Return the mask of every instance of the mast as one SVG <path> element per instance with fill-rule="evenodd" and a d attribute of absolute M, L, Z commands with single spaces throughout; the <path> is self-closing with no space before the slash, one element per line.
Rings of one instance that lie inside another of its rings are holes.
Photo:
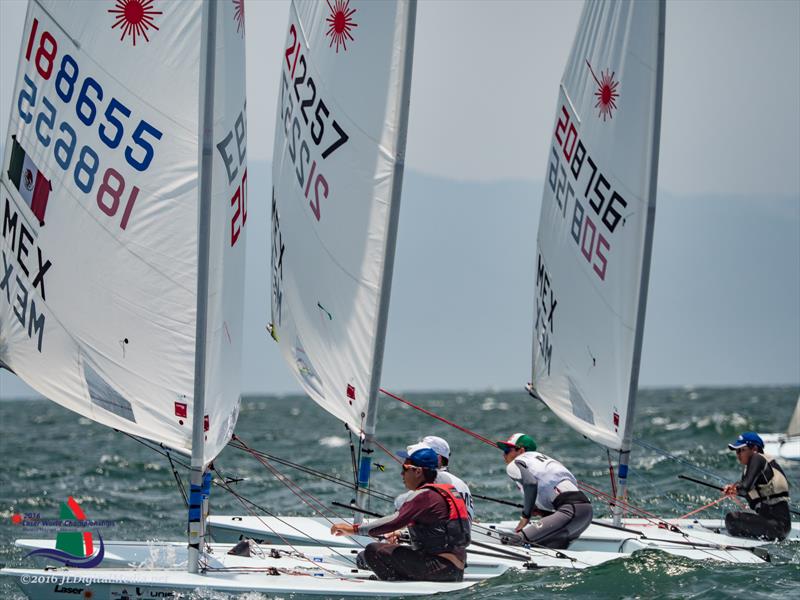
<path fill-rule="evenodd" d="M 393 174 L 391 200 L 384 257 L 384 267 L 382 277 L 369 395 L 358 475 L 357 505 L 364 506 L 368 503 L 368 491 L 371 469 L 371 457 L 377 418 L 378 399 L 385 343 L 385 335 L 388 316 L 401 196 L 410 101 L 410 90 L 415 30 L 416 0 L 409 0 L 407 10 L 404 43 L 404 51 L 400 67 L 402 74 L 401 96 L 398 113 L 398 133 L 395 165 Z M 362 513 L 356 513 L 354 520 L 359 523 L 363 517 Z"/>
<path fill-rule="evenodd" d="M 636 326 L 629 394 L 628 417 L 625 422 L 622 446 L 619 452 L 617 499 L 626 501 L 628 468 L 632 438 L 633 418 L 638 390 L 638 383 L 648 289 L 656 206 L 657 180 L 660 142 L 663 78 L 665 28 L 665 0 L 660 0 L 659 4 L 656 79 L 655 101 L 653 113 L 652 136 L 652 145 L 646 227 L 642 260 L 642 269 L 639 289 L 638 316 Z M 619 526 L 621 522 L 622 506 L 615 503 L 613 514 L 613 524 Z"/>
<path fill-rule="evenodd" d="M 204 481 L 204 435 L 206 350 L 206 341 L 208 310 L 210 222 L 213 146 L 214 85 L 216 45 L 216 1 L 204 0 L 201 29 L 201 57 L 199 83 L 200 95 L 199 122 L 200 172 L 198 232 L 197 313 L 196 318 L 194 388 L 192 415 L 192 444 L 188 536 L 188 572 L 198 573 L 204 533 L 203 485 Z"/>

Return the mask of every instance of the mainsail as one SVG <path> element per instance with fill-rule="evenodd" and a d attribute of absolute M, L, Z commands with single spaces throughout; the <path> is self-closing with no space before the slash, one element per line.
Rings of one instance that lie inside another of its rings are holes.
<path fill-rule="evenodd" d="M 372 433 L 381 367 L 398 217 L 408 105 L 415 9 L 414 2 L 365 2 L 338 0 L 329 2 L 293 1 L 282 62 L 273 166 L 272 229 L 272 332 L 288 365 L 308 395 L 358 433 Z"/>
<path fill-rule="evenodd" d="M 547 167 L 538 236 L 533 346 L 532 393 L 545 402 L 561 419 L 587 437 L 611 449 L 629 450 L 639 367 L 655 209 L 663 64 L 664 2 L 586 2 L 560 88 Z"/>
<path fill-rule="evenodd" d="M 215 71 L 203 72 L 203 4 L 199 2 L 69 2 L 39 0 L 30 2 L 23 37 L 0 186 L 2 274 L 0 289 L 0 361 L 47 398 L 105 425 L 191 452 L 195 361 L 200 345 L 204 356 L 205 424 L 204 464 L 210 462 L 227 443 L 237 419 L 239 398 L 247 183 L 243 2 L 233 0 L 217 3 Z M 213 92 L 213 143 L 212 172 L 203 174 L 210 185 L 210 234 L 199 240 L 198 224 L 202 128 L 199 123 L 208 78 Z M 207 314 L 205 331 L 196 336 L 199 245 L 208 248 L 207 293 L 201 300 Z"/>

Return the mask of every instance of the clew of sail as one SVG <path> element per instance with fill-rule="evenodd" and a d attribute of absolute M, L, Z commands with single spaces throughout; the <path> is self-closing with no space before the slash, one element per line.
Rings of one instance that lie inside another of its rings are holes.
<path fill-rule="evenodd" d="M 238 411 L 246 194 L 246 142 L 243 15 L 234 0 L 219 3 L 214 81 L 213 172 L 211 176 L 211 226 L 208 240 L 197 239 L 201 156 L 199 116 L 205 75 L 201 71 L 202 3 L 154 1 L 140 4 L 141 14 L 125 9 L 125 3 L 30 1 L 24 30 L 0 185 L 2 274 L 0 289 L 0 360 L 42 395 L 95 421 L 187 452 L 191 450 L 197 319 L 198 242 L 208 244 L 207 330 L 201 341 L 205 356 L 205 462 L 212 460 L 230 438 Z"/>
<path fill-rule="evenodd" d="M 560 88 L 545 180 L 537 243 L 532 375 L 532 392 L 549 406 L 560 419 L 591 439 L 611 449 L 629 449 L 645 307 L 655 204 L 663 49 L 664 8 L 661 2 L 586 2 Z"/>
<path fill-rule="evenodd" d="M 374 410 L 381 365 L 396 232 L 405 140 L 414 2 L 366 2 L 339 0 L 331 2 L 294 1 L 291 6 L 286 41 L 283 52 L 273 164 L 271 329 L 286 362 L 310 398 L 358 432 L 368 432 Z"/>

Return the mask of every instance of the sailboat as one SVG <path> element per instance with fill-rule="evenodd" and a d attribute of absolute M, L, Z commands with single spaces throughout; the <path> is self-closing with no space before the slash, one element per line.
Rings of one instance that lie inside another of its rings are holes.
<path fill-rule="evenodd" d="M 543 397 L 558 415 L 610 446 L 629 448 L 632 408 L 611 398 L 635 397 L 638 363 L 645 298 L 632 300 L 640 288 L 646 291 L 646 273 L 653 222 L 665 11 L 663 3 L 587 2 L 561 88 L 540 227 L 534 393 Z M 319 229 L 321 223 L 308 216 L 309 204 L 290 171 L 281 126 L 276 135 L 275 182 L 295 191 L 294 204 L 273 203 L 273 330 L 288 362 L 309 395 L 368 439 L 374 432 L 377 390 L 385 323 L 381 309 L 387 301 L 395 223 L 368 235 L 370 245 L 387 250 L 382 287 L 378 287 L 380 256 L 370 253 L 367 243 L 357 243 L 360 272 L 351 267 L 342 239 L 352 243 L 356 230 L 351 219 L 337 224 L 336 229 Z M 595 526 L 570 549 L 586 554 L 582 565 L 602 563 L 599 554 L 606 552 L 606 559 L 654 545 L 683 556 L 730 561 L 761 562 L 752 552 L 718 548 L 721 540 L 714 531 L 703 531 L 694 540 L 703 550 L 687 546 L 685 534 L 663 531 L 649 537 Z M 351 547 L 369 540 L 350 541 L 328 535 L 328 522 L 323 518 L 211 515 L 208 524 L 216 540 L 231 542 L 247 537 L 274 543 L 289 539 L 292 544 L 311 546 L 320 542 L 332 547 Z M 588 350 L 606 360 L 592 373 L 580 363 L 580 374 L 572 371 Z M 473 539 L 490 543 L 499 541 L 490 529 L 514 528 L 511 523 L 487 524 L 484 533 L 473 531 Z M 372 177 L 374 159 L 368 161 L 366 185 L 382 182 L 383 198 L 395 187 Z M 362 461 L 359 483 L 368 482 L 369 464 Z M 589 401 L 609 404 L 606 412 L 590 408 Z M 573 327 L 579 322 L 593 334 L 591 340 Z M 286 268 L 290 250 L 303 259 Z M 396 210 L 398 197 L 393 197 L 390 214 Z M 360 259 L 373 256 L 377 263 Z M 612 154 L 607 147 L 622 148 Z"/>
<path fill-rule="evenodd" d="M 542 203 L 537 242 L 532 374 L 529 392 L 569 426 L 601 446 L 619 453 L 613 525 L 631 527 L 654 536 L 666 521 L 678 531 L 724 546 L 751 546 L 751 541 L 727 536 L 720 520 L 664 520 L 621 519 L 627 496 L 627 478 L 636 403 L 655 216 L 663 76 L 665 4 L 661 2 L 599 2 L 586 4 L 559 90 Z M 580 538 L 585 542 L 600 533 L 594 524 Z M 791 537 L 800 535 L 796 523 Z M 702 550 L 691 556 L 704 559 Z"/>
<path fill-rule="evenodd" d="M 800 461 L 800 396 L 799 396 L 785 433 L 770 433 L 760 434 L 765 444 L 764 453 L 779 459 L 795 461 Z"/>
<path fill-rule="evenodd" d="M 345 424 L 359 440 L 356 501 L 363 508 L 368 498 L 380 383 L 400 206 L 412 68 L 416 1 L 395 3 L 292 3 L 281 75 L 273 163 L 270 331 L 292 373 L 310 398 Z M 315 556 L 336 554 L 338 548 L 359 548 L 371 540 L 336 538 L 330 535 L 330 521 L 324 518 L 210 515 L 207 524 L 216 541 L 234 542 L 246 536 L 270 544 L 291 542 Z M 500 572 L 520 561 L 494 561 L 491 567 L 472 557 L 466 575 Z M 557 565 L 568 563 L 551 552 L 539 553 L 538 558 Z"/>

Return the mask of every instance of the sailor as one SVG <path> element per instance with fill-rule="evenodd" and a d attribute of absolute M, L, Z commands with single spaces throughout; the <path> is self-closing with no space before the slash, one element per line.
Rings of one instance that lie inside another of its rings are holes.
<path fill-rule="evenodd" d="M 421 448 L 413 452 L 402 465 L 402 477 L 406 489 L 418 491 L 394 513 L 365 524 L 338 523 L 330 527 L 333 535 L 369 535 L 375 537 L 385 535 L 390 543 L 376 542 L 368 544 L 363 553 L 363 560 L 380 580 L 462 581 L 466 558 L 466 547 L 470 542 L 470 525 L 465 503 L 452 485 L 434 483 L 437 475 L 438 456 L 431 448 Z M 411 546 L 397 543 L 399 530 L 407 527 Z"/>
<path fill-rule="evenodd" d="M 560 462 L 536 451 L 538 445 L 531 436 L 516 432 L 507 441 L 498 441 L 497 446 L 503 450 L 508 475 L 517 484 L 524 496 L 522 516 L 514 531 L 520 535 L 509 535 L 502 540 L 507 543 L 522 545 L 527 543 L 563 550 L 588 527 L 593 517 L 592 505 L 585 494 L 578 489 L 577 480 Z M 535 515 L 544 517 L 537 522 L 530 524 L 530 518 Z"/>
<path fill-rule="evenodd" d="M 406 458 L 415 451 L 422 448 L 430 448 L 438 455 L 438 470 L 435 483 L 453 485 L 466 504 L 470 522 L 474 520 L 474 508 L 473 501 L 469 487 L 463 480 L 449 472 L 450 447 L 446 440 L 437 436 L 426 436 L 417 444 L 408 446 L 406 450 L 397 453 L 401 458 Z M 400 506 L 415 492 L 408 491 L 395 498 L 395 508 L 399 510 Z"/>
<path fill-rule="evenodd" d="M 773 458 L 763 453 L 764 443 L 761 437 L 755 432 L 744 432 L 732 443 L 728 445 L 729 449 L 736 451 L 737 459 L 745 467 L 740 481 L 725 486 L 722 491 L 730 496 L 744 495 L 751 509 L 755 510 L 755 514 L 746 512 L 731 512 L 726 515 L 725 522 L 728 533 L 734 536 L 752 538 L 774 539 L 785 540 L 791 529 L 791 520 L 789 506 L 789 485 L 783 470 Z"/>

